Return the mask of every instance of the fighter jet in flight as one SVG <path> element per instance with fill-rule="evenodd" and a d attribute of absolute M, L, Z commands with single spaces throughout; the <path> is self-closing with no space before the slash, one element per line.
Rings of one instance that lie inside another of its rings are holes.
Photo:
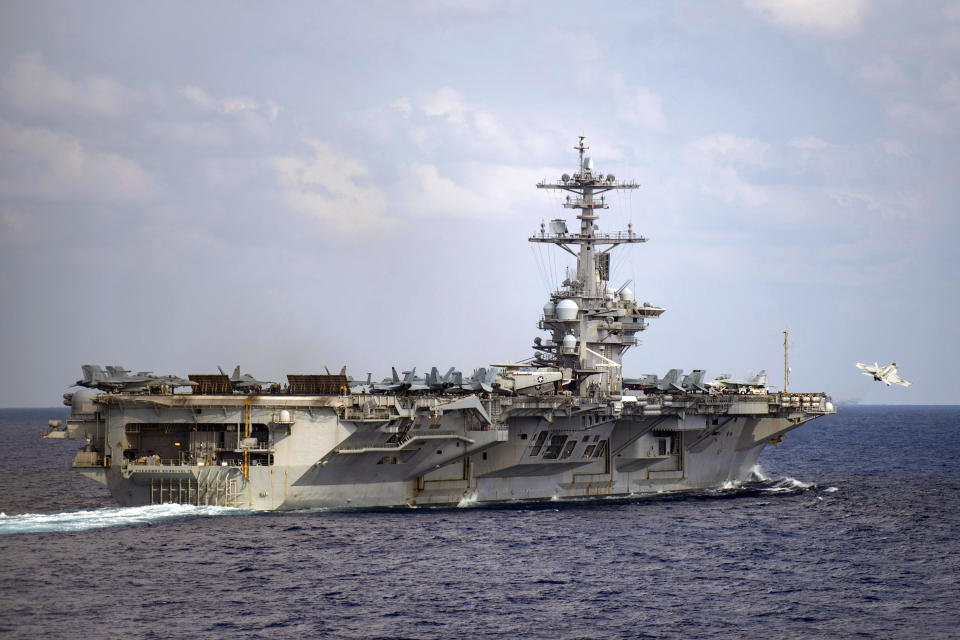
<path fill-rule="evenodd" d="M 907 387 L 912 384 L 897 375 L 897 363 L 894 362 L 888 365 L 880 366 L 876 362 L 872 365 L 865 364 L 857 362 L 856 365 L 861 370 L 864 375 L 872 376 L 875 381 L 882 381 L 888 386 L 894 383 Z"/>

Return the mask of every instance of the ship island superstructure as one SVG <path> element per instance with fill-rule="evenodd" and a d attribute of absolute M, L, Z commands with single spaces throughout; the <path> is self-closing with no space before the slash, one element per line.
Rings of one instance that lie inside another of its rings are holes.
<path fill-rule="evenodd" d="M 725 375 L 705 383 L 703 370 L 624 378 L 623 354 L 637 343 L 637 334 L 665 310 L 650 303 L 638 303 L 626 283 L 615 289 L 610 280 L 611 251 L 621 245 L 647 242 L 635 232 L 599 233 L 596 223 L 609 191 L 635 189 L 639 186 L 595 171 L 582 136 L 576 148 L 580 164 L 574 173 L 536 187 L 566 192 L 565 208 L 576 211 L 579 229 L 571 233 L 562 217 L 543 224 L 529 242 L 554 244 L 576 257 L 576 267 L 545 303 L 539 325 L 550 337 L 534 339 L 534 356 L 522 362 L 487 366 L 466 377 L 452 369 L 442 376 L 436 369 L 419 379 L 413 369 L 373 383 L 338 374 L 288 375 L 288 385 L 266 384 L 239 373 L 159 377 L 85 365 L 81 390 L 64 395 L 72 411 L 65 426 L 54 420 L 46 437 L 85 439 L 72 464 L 77 471 L 106 485 L 121 505 L 135 506 L 173 502 L 277 510 L 329 507 L 371 507 L 619 496 L 709 488 L 747 479 L 762 449 L 807 421 L 835 410 L 827 394 L 769 391 L 764 373 L 740 381 Z"/>

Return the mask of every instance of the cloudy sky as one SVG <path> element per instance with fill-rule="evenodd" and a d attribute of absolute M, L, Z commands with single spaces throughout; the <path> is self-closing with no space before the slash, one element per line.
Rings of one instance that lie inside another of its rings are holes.
<path fill-rule="evenodd" d="M 534 183 L 574 168 L 576 136 L 585 134 L 598 170 L 642 183 L 630 196 L 615 196 L 598 226 L 610 232 L 631 224 L 651 242 L 614 253 L 616 284 L 631 279 L 638 298 L 668 308 L 626 357 L 625 376 L 704 367 L 710 375 L 766 369 L 782 385 L 782 330 L 790 329 L 792 390 L 828 391 L 838 400 L 871 403 L 956 403 L 960 301 L 957 205 L 960 200 L 960 3 L 856 0 L 752 0 L 705 3 L 422 0 L 407 2 L 249 3 L 7 2 L 0 13 L 0 406 L 55 406 L 87 362 L 184 375 L 240 365 L 262 379 L 349 365 L 350 374 L 384 376 L 391 367 L 472 367 L 528 356 L 540 308 L 570 261 L 525 241 L 543 221 L 565 214 L 555 195 L 535 190 Z M 857 361 L 897 361 L 910 389 L 874 385 L 852 366 Z"/>

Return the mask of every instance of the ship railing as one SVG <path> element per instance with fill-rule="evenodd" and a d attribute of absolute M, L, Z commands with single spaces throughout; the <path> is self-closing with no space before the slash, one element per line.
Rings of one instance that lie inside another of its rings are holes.
<path fill-rule="evenodd" d="M 350 407 L 345 407 L 342 419 L 349 421 L 363 421 L 391 419 L 397 415 L 390 406 L 379 406 L 371 409 L 367 409 Z"/>
<path fill-rule="evenodd" d="M 635 242 L 644 242 L 648 239 L 634 232 L 628 231 L 622 231 L 610 233 L 599 233 L 589 236 L 577 233 L 541 233 L 531 237 L 530 241 L 567 242 L 593 241 L 603 243 L 608 240 L 613 241 L 624 241 L 631 240 Z"/>
<path fill-rule="evenodd" d="M 131 460 L 125 460 L 123 464 L 123 468 L 138 469 L 148 469 L 158 467 L 203 467 L 207 466 L 220 467 L 242 467 L 243 463 L 242 459 L 233 460 L 213 461 L 209 462 L 202 460 L 198 461 L 194 461 L 174 459 L 148 459 L 147 461 Z"/>

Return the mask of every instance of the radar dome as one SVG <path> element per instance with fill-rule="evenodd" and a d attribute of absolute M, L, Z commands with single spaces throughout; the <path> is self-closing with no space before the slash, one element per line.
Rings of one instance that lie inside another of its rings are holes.
<path fill-rule="evenodd" d="M 547 300 L 543 307 L 543 311 L 544 317 L 553 317 L 556 312 L 556 304 L 552 301 Z"/>
<path fill-rule="evenodd" d="M 564 353 L 574 353 L 577 345 L 577 340 L 575 336 L 571 334 L 569 334 L 563 337 L 562 344 L 562 349 Z"/>
<path fill-rule="evenodd" d="M 623 288 L 620 293 L 620 297 L 622 301 L 632 302 L 634 299 L 634 295 L 630 288 Z"/>
<path fill-rule="evenodd" d="M 81 389 L 73 393 L 71 400 L 71 413 L 73 416 L 97 413 L 95 408 L 94 399 L 100 392 L 93 389 Z"/>
<path fill-rule="evenodd" d="M 576 319 L 579 308 L 576 302 L 571 299 L 564 299 L 557 303 L 556 308 L 556 315 L 561 320 L 572 320 Z"/>

